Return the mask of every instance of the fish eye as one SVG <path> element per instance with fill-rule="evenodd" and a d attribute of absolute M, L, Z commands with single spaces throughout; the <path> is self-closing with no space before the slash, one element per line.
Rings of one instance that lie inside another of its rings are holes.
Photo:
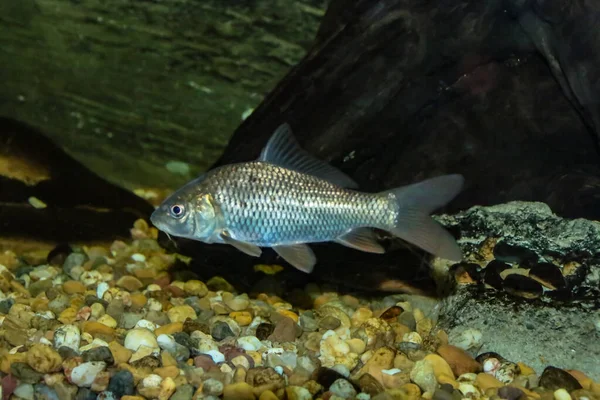
<path fill-rule="evenodd" d="M 185 209 L 183 205 L 174 205 L 170 208 L 170 212 L 173 217 L 177 218 L 181 218 L 183 215 L 185 211 Z"/>

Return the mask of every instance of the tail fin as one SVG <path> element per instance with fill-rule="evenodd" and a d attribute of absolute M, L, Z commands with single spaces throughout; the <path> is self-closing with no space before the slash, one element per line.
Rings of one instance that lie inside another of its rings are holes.
<path fill-rule="evenodd" d="M 452 174 L 433 178 L 414 184 L 382 192 L 382 194 L 392 197 L 397 206 L 398 215 L 394 227 L 390 229 L 391 233 L 419 247 L 436 256 L 450 260 L 457 261 L 462 260 L 462 253 L 455 240 L 449 232 L 429 216 L 432 212 L 448 203 L 461 191 L 464 181 L 464 176 L 457 174 Z"/>

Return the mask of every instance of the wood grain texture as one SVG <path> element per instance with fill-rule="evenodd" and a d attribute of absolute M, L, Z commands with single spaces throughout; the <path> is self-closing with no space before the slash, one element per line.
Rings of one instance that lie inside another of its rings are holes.
<path fill-rule="evenodd" d="M 242 112 L 257 105 L 274 85 L 303 55 L 312 42 L 325 7 L 324 0 L 272 1 L 116 0 L 23 0 L 0 2 L 0 82 L 0 115 L 10 116 L 40 128 L 86 165 L 119 183 L 176 186 L 208 167 L 219 156 L 233 131 L 240 124 Z M 191 174 L 187 176 L 172 175 L 163 166 L 169 159 L 191 163 Z"/>

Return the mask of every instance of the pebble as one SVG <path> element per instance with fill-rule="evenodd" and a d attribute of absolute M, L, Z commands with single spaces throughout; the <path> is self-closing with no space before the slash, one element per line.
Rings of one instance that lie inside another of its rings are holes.
<path fill-rule="evenodd" d="M 108 346 L 99 346 L 83 352 L 82 355 L 82 359 L 84 362 L 95 361 L 101 361 L 107 364 L 113 364 L 114 360 L 113 356 Z"/>
<path fill-rule="evenodd" d="M 345 379 L 338 379 L 332 383 L 329 389 L 330 392 L 344 399 L 351 399 L 355 397 L 357 393 L 352 384 Z"/>
<path fill-rule="evenodd" d="M 224 387 L 223 383 L 218 380 L 213 378 L 209 378 L 203 382 L 203 386 L 202 391 L 205 395 L 220 396 L 223 392 Z"/>
<path fill-rule="evenodd" d="M 133 351 L 137 351 L 141 345 L 152 349 L 156 349 L 159 347 L 155 336 L 153 332 L 147 329 L 141 328 L 136 328 L 129 331 L 125 337 L 124 346 L 126 348 Z"/>
<path fill-rule="evenodd" d="M 25 383 L 17 386 L 14 390 L 13 394 L 18 397 L 25 400 L 34 400 L 34 388 L 32 384 Z"/>
<path fill-rule="evenodd" d="M 253 390 L 252 386 L 245 382 L 240 382 L 238 383 L 233 383 L 224 386 L 222 400 L 257 400 Z"/>
<path fill-rule="evenodd" d="M 34 344 L 27 353 L 27 361 L 30 367 L 39 372 L 44 374 L 59 371 L 61 368 L 62 358 L 58 352 L 51 347 L 43 344 Z"/>
<path fill-rule="evenodd" d="M 285 391 L 288 400 L 310 400 L 314 398 L 311 393 L 307 388 L 299 386 L 288 386 Z M 262 394 L 259 400 L 263 400 Z M 274 395 L 273 400 L 278 398 Z"/>
<path fill-rule="evenodd" d="M 167 311 L 167 315 L 171 323 L 178 322 L 184 323 L 186 319 L 191 318 L 189 319 L 195 320 L 197 317 L 195 310 L 191 306 L 187 305 L 177 306 L 173 307 Z"/>
<path fill-rule="evenodd" d="M 95 362 L 86 362 L 81 364 L 77 366 L 71 371 L 70 378 L 72 382 L 76 385 L 80 387 L 90 387 L 96 378 L 96 376 L 106 368 L 106 363 L 94 361 Z"/>
<path fill-rule="evenodd" d="M 57 349 L 65 346 L 77 351 L 79 350 L 81 337 L 79 328 L 75 325 L 68 324 L 58 327 L 54 333 L 54 347 Z"/>
<path fill-rule="evenodd" d="M 236 341 L 237 345 L 241 348 L 247 351 L 258 351 L 261 347 L 262 345 L 260 341 L 257 337 L 253 336 L 242 336 L 244 337 L 239 337 Z"/>
<path fill-rule="evenodd" d="M 132 395 L 135 393 L 134 382 L 134 378 L 131 372 L 127 370 L 123 370 L 116 372 L 111 378 L 107 390 L 114 394 L 118 398 L 128 395 Z"/>
<path fill-rule="evenodd" d="M 455 376 L 457 377 L 466 373 L 475 373 L 482 370 L 482 365 L 478 362 L 465 351 L 457 346 L 449 345 L 443 345 L 437 348 L 437 352 L 450 366 Z"/>

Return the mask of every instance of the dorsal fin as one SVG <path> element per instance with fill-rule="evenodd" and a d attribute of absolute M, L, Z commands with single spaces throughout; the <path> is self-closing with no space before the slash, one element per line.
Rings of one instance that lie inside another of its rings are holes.
<path fill-rule="evenodd" d="M 336 168 L 316 158 L 301 148 L 295 138 L 289 125 L 285 123 L 277 128 L 262 151 L 258 160 L 270 163 L 300 172 L 312 175 L 346 188 L 357 188 L 358 184 L 348 176 Z"/>

